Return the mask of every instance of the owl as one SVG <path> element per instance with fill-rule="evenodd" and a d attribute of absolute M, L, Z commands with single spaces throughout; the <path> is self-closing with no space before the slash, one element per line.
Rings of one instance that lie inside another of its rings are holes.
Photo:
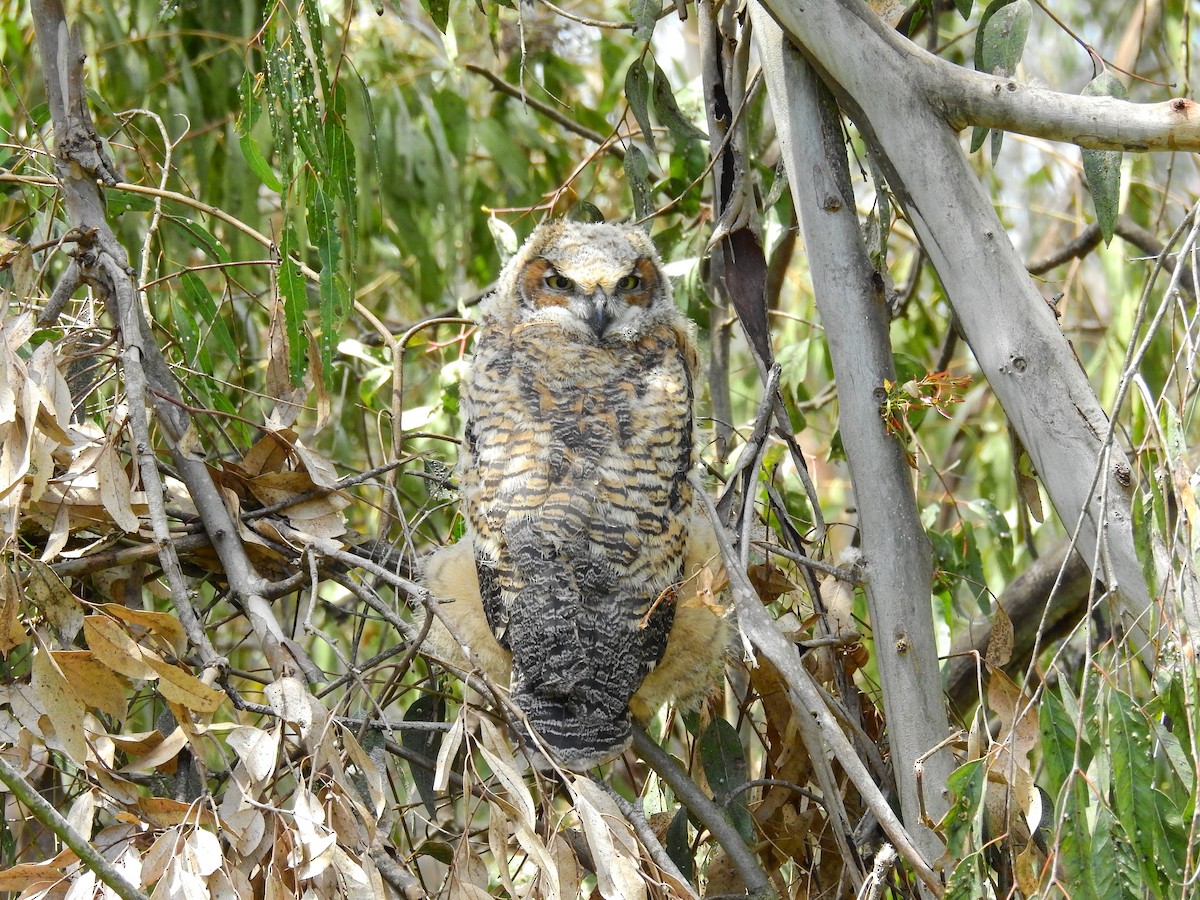
<path fill-rule="evenodd" d="M 540 226 L 506 266 L 496 291 L 484 301 L 476 350 L 460 394 L 465 426 L 458 468 L 467 533 L 459 543 L 436 553 L 425 563 L 424 580 L 476 660 L 498 681 L 510 686 L 511 698 L 559 764 L 579 772 L 620 755 L 631 741 L 631 711 L 643 718 L 672 695 L 690 701 L 703 692 L 725 646 L 724 621 L 708 599 L 718 567 L 711 527 L 696 511 L 688 477 L 695 463 L 694 383 L 698 364 L 692 325 L 675 307 L 669 283 L 651 240 L 638 227 L 554 222 Z M 458 643 L 435 621 L 428 642 L 436 652 L 461 662 Z"/>

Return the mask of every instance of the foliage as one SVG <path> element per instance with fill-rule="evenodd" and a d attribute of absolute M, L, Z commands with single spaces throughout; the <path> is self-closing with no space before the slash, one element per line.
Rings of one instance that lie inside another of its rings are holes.
<path fill-rule="evenodd" d="M 54 182 L 52 126 L 28 8 L 0 0 L 0 286 L 5 300 L 0 335 L 0 755 L 133 883 L 160 896 L 617 896 L 742 894 L 748 854 L 780 896 L 847 897 L 877 862 L 882 896 L 917 896 L 917 878 L 905 864 L 889 868 L 868 799 L 807 739 L 784 673 L 731 647 L 727 676 L 698 711 L 660 711 L 647 730 L 672 756 L 650 765 L 631 753 L 597 779 L 534 774 L 497 713 L 503 693 L 420 652 L 420 598 L 410 584 L 422 553 L 462 536 L 453 471 L 459 424 L 457 386 L 473 338 L 468 316 L 513 248 L 544 214 L 646 218 L 711 360 L 701 394 L 703 456 L 729 520 L 745 524 L 748 581 L 837 709 L 860 757 L 881 786 L 892 783 L 875 645 L 861 585 L 854 491 L 845 470 L 835 383 L 773 138 L 769 101 L 747 67 L 722 108 L 705 90 L 694 22 L 656 4 L 586 1 L 565 14 L 548 4 L 347 4 L 106 0 L 78 7 L 93 117 L 121 179 L 105 187 L 107 220 L 130 256 L 148 318 L 191 418 L 181 453 L 204 462 L 267 593 L 293 663 L 280 669 L 266 651 L 160 424 L 144 447 L 135 439 L 127 355 L 102 286 L 69 285 L 72 255 L 90 248 Z M 904 448 L 934 556 L 933 608 L 948 684 L 961 661 L 969 687 L 942 836 L 948 897 L 1177 897 L 1198 875 L 1200 719 L 1194 651 L 1185 632 L 1163 633 L 1148 667 L 1105 625 L 1108 600 L 1088 588 L 1044 592 L 1026 617 L 1006 614 L 1074 525 L 1044 514 L 1037 479 L 957 330 L 943 291 L 858 132 L 846 124 L 862 218 L 891 314 L 898 380 L 879 386 L 882 418 Z M 990 156 L 973 158 L 1129 453 L 1139 554 L 1161 609 L 1196 600 L 1195 318 L 1196 160 L 1057 148 L 993 130 Z M 1160 31 L 1099 3 L 1055 4 L 1055 20 L 1025 1 L 920 5 L 901 25 L 948 60 L 1070 91 L 1163 100 L 1157 80 L 1191 85 L 1194 4 L 1137 4 Z M 709 169 L 722 127 L 753 152 L 738 161 L 765 249 L 771 337 L 792 434 L 776 433 L 758 411 L 759 365 L 740 335 L 709 245 L 720 222 Z M 0 830 L 0 889 L 37 896 L 90 895 L 97 880 L 11 790 Z M 160 547 L 180 557 L 186 594 L 220 665 L 191 639 Z M 157 501 L 139 464 L 149 453 L 163 472 L 168 543 L 152 529 Z"/>

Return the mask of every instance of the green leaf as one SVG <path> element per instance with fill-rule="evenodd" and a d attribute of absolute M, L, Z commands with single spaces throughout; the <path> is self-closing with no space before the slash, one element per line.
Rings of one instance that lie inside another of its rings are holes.
<path fill-rule="evenodd" d="M 445 34 L 448 26 L 448 20 L 450 8 L 450 4 L 449 0 L 421 0 L 421 5 L 429 15 L 435 26 L 441 33 Z"/>
<path fill-rule="evenodd" d="M 240 353 L 223 317 L 218 314 L 217 306 L 207 286 L 202 279 L 193 272 L 185 271 L 181 277 L 185 297 L 191 310 L 198 315 L 200 321 L 207 323 L 221 351 L 229 361 L 240 359 Z"/>
<path fill-rule="evenodd" d="M 1095 824 L 1092 831 L 1091 859 L 1089 866 L 1089 874 L 1094 896 L 1099 900 L 1123 900 L 1140 896 L 1133 888 L 1141 879 L 1130 853 L 1130 847 L 1122 832 L 1121 826 L 1106 807 L 1100 806 L 1097 810 Z"/>
<path fill-rule="evenodd" d="M 1110 243 L 1114 234 L 1116 221 L 1119 210 L 1122 151 L 1083 149 L 1081 153 L 1084 171 L 1091 194 L 1099 225 L 1106 245 Z M 1123 84 L 1106 70 L 1090 82 L 1081 92 L 1083 96 L 1108 96 L 1123 100 L 1127 99 L 1127 93 Z"/>
<path fill-rule="evenodd" d="M 746 783 L 747 764 L 739 735 L 733 725 L 723 719 L 717 718 L 706 728 L 700 739 L 700 756 L 705 774 L 717 804 L 722 807 L 742 838 L 748 842 L 753 839 L 753 830 L 745 791 L 740 790 Z"/>
<path fill-rule="evenodd" d="M 625 82 L 625 96 L 636 121 L 651 152 L 655 153 L 654 137 L 649 114 L 650 79 L 641 59 L 634 59 L 627 72 Z"/>
<path fill-rule="evenodd" d="M 401 743 L 404 748 L 432 762 L 436 761 L 443 738 L 443 732 L 432 730 L 401 729 L 400 733 Z M 444 720 L 444 710 L 441 698 L 437 695 L 429 694 L 420 697 L 409 706 L 403 717 L 406 722 L 440 722 Z M 410 772 L 418 793 L 431 817 L 437 817 L 438 795 L 434 788 L 434 773 L 432 769 L 410 762 Z"/>
<path fill-rule="evenodd" d="M 630 5 L 631 16 L 636 25 L 633 35 L 635 40 L 647 42 L 651 39 L 661 7 L 659 0 L 631 0 Z"/>
<path fill-rule="evenodd" d="M 277 278 L 278 288 L 283 301 L 288 341 L 290 378 L 295 386 L 301 384 L 307 367 L 308 356 L 307 351 L 308 339 L 304 332 L 306 320 L 307 298 L 306 284 L 298 265 L 293 258 L 297 252 L 294 228 L 289 225 L 284 232 L 280 247 L 281 261 Z"/>
<path fill-rule="evenodd" d="M 349 306 L 347 285 L 339 273 L 342 245 L 333 200 L 323 186 L 312 181 L 310 185 L 307 219 L 310 235 L 316 247 L 320 264 L 318 291 L 321 334 L 318 343 L 324 378 L 331 380 L 333 356 L 336 350 L 340 328 Z"/>
<path fill-rule="evenodd" d="M 670 822 L 665 837 L 664 848 L 670 858 L 689 881 L 694 881 L 694 861 L 688 836 L 688 808 L 681 805 Z"/>
<path fill-rule="evenodd" d="M 1008 77 L 1014 74 L 1024 50 L 1032 14 L 1032 7 L 1028 0 L 1014 0 L 1002 4 L 981 22 L 980 32 L 977 38 L 977 50 L 983 71 L 1001 77 Z"/>
<path fill-rule="evenodd" d="M 986 774 L 981 758 L 962 765 L 947 778 L 947 787 L 953 794 L 954 800 L 942 823 L 948 849 L 953 856 L 964 857 L 973 849 L 981 846 L 983 830 L 982 816 L 983 810 L 983 796 Z"/>
<path fill-rule="evenodd" d="M 1039 723 L 1042 757 L 1051 794 L 1057 795 L 1073 771 L 1076 730 L 1062 703 L 1054 691 L 1046 690 L 1039 706 Z"/>
<path fill-rule="evenodd" d="M 969 19 L 973 6 L 973 0 L 955 0 L 955 7 L 965 20 Z"/>
<path fill-rule="evenodd" d="M 645 156 L 635 145 L 627 148 L 624 160 L 625 175 L 631 191 L 635 213 L 638 218 L 645 218 L 653 213 L 653 193 L 650 182 L 649 166 Z"/>
<path fill-rule="evenodd" d="M 249 135 L 242 135 L 239 139 L 239 144 L 243 155 L 252 170 L 264 185 L 275 192 L 282 192 L 283 185 L 270 166 L 262 152 L 257 141 Z"/>
<path fill-rule="evenodd" d="M 989 133 L 989 129 L 981 126 L 974 126 L 972 129 L 972 136 L 969 149 L 969 153 L 975 153 L 982 147 Z"/>
<path fill-rule="evenodd" d="M 682 112 L 678 105 L 669 81 L 660 67 L 656 63 L 652 85 L 653 107 L 660 121 L 665 124 L 678 141 L 684 142 L 695 139 L 707 140 L 706 135 L 695 126 Z"/>
<path fill-rule="evenodd" d="M 1165 889 L 1167 885 L 1161 881 L 1164 871 L 1172 880 L 1180 875 L 1172 855 L 1162 853 L 1167 845 L 1162 806 L 1165 797 L 1155 789 L 1156 773 L 1153 732 L 1144 715 L 1127 695 L 1118 690 L 1111 690 L 1108 705 L 1108 726 L 1112 757 L 1112 795 L 1114 812 L 1131 844 L 1135 855 L 1141 862 L 1142 879 L 1147 886 L 1159 884 Z"/>
<path fill-rule="evenodd" d="M 987 866 L 981 849 L 960 860 L 954 868 L 947 882 L 943 900 L 975 900 L 988 895 L 984 890 L 984 872 Z"/>
<path fill-rule="evenodd" d="M 1014 546 L 1012 533 L 1008 521 L 992 501 L 985 498 L 979 498 L 969 502 L 969 507 L 987 521 L 991 536 L 995 542 L 996 562 L 1005 581 L 1010 582 L 1014 576 Z"/>

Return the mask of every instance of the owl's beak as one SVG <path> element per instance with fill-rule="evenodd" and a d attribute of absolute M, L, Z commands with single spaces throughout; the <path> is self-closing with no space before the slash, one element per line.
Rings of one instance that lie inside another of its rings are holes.
<path fill-rule="evenodd" d="M 612 320 L 612 315 L 608 305 L 608 299 L 602 290 L 596 290 L 588 300 L 588 311 L 585 319 L 589 326 L 597 337 L 603 337 L 605 331 Z"/>

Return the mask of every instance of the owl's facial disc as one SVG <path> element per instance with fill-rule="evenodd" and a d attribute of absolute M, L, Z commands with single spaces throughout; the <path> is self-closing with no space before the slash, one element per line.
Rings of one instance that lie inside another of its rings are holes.
<path fill-rule="evenodd" d="M 639 258 L 623 271 L 615 270 L 598 278 L 572 278 L 569 267 L 558 268 L 547 258 L 538 258 L 529 263 L 522 280 L 523 294 L 528 304 L 537 310 L 546 312 L 551 320 L 568 326 L 568 318 L 585 325 L 588 331 L 598 339 L 604 338 L 614 327 L 629 326 L 650 307 L 656 296 L 658 271 L 651 259 Z"/>

